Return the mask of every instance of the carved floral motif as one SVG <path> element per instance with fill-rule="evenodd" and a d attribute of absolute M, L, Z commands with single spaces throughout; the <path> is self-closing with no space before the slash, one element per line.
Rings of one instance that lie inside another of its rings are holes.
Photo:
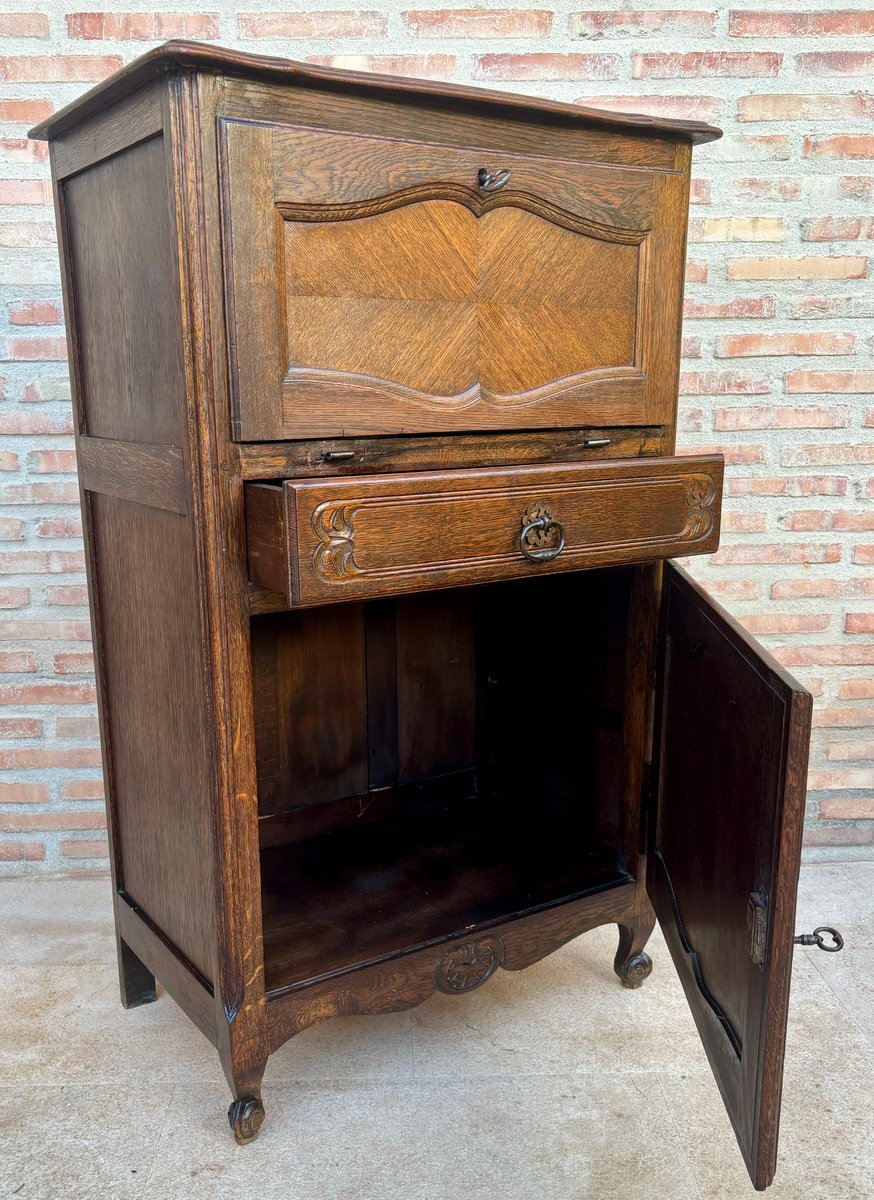
<path fill-rule="evenodd" d="M 318 506 L 312 515 L 312 527 L 320 541 L 313 555 L 313 566 L 316 574 L 329 581 L 333 582 L 364 573 L 355 562 L 354 526 L 353 521 L 355 508 L 353 503 L 326 502 Z"/>
<path fill-rule="evenodd" d="M 715 496 L 715 486 L 711 476 L 702 474 L 690 476 L 686 483 L 687 488 L 686 499 L 688 512 L 686 524 L 681 536 L 697 538 L 705 536 L 711 531 L 713 524 L 713 511 L 712 507 Z"/>
<path fill-rule="evenodd" d="M 505 950 L 503 941 L 498 936 L 489 936 L 484 938 L 456 945 L 446 952 L 438 962 L 435 975 L 437 989 L 447 993 L 468 992 L 480 986 L 490 978 L 502 963 Z"/>

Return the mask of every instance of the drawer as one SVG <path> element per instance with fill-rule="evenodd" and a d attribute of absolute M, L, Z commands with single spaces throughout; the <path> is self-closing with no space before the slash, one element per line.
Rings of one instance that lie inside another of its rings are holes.
<path fill-rule="evenodd" d="M 434 471 L 338 479 L 296 479 L 279 484 L 251 483 L 245 486 L 250 581 L 284 594 L 290 606 L 309 606 L 662 558 L 712 552 L 718 545 L 723 463 L 719 454 L 480 470 Z"/>
<path fill-rule="evenodd" d="M 634 168 L 235 120 L 221 123 L 225 262 L 235 436 L 245 441 L 404 434 L 654 423 L 669 420 L 676 391 L 687 183 L 686 175 Z"/>

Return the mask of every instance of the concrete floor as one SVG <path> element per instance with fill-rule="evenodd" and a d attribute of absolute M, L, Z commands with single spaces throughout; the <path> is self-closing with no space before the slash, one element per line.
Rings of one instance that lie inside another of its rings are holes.
<path fill-rule="evenodd" d="M 502 973 L 468 998 L 438 995 L 404 1015 L 328 1021 L 287 1044 L 269 1063 L 264 1090 L 267 1118 L 258 1143 L 236 1148 L 224 1117 L 229 1098 L 213 1049 L 165 995 L 155 1004 L 124 1013 L 118 1002 L 107 880 L 0 881 L 0 1197 L 142 1200 L 298 1200 L 417 1200 L 608 1200 L 733 1200 L 754 1195 L 661 937 L 651 943 L 655 972 L 637 993 L 622 989 L 612 975 L 613 929 L 595 930 L 522 974 Z M 803 870 L 798 928 L 833 922 L 844 931 L 848 948 L 840 955 L 796 951 L 779 1168 L 771 1199 L 873 1200 L 874 1191 L 874 863 L 816 863 Z"/>

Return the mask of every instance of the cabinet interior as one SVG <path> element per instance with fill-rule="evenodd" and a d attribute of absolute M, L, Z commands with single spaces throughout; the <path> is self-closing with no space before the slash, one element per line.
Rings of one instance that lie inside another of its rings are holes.
<path fill-rule="evenodd" d="M 629 880 L 624 806 L 626 654 L 632 569 L 610 569 L 252 617 L 252 646 L 266 986 L 273 992 L 381 958 L 390 956 Z"/>

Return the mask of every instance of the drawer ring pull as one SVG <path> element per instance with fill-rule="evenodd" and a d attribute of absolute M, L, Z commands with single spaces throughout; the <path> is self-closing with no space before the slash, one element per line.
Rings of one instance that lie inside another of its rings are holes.
<path fill-rule="evenodd" d="M 485 168 L 481 168 L 478 173 L 477 178 L 478 185 L 482 190 L 492 192 L 497 191 L 504 187 L 509 180 L 510 176 L 510 171 L 505 169 L 490 171 Z"/>
<path fill-rule="evenodd" d="M 519 540 L 519 546 L 523 555 L 532 562 L 546 562 L 555 559 L 565 546 L 565 532 L 561 524 L 553 518 L 547 507 L 541 504 L 532 504 L 522 518 L 522 527 Z M 550 546 L 549 542 L 556 537 L 555 543 Z"/>

